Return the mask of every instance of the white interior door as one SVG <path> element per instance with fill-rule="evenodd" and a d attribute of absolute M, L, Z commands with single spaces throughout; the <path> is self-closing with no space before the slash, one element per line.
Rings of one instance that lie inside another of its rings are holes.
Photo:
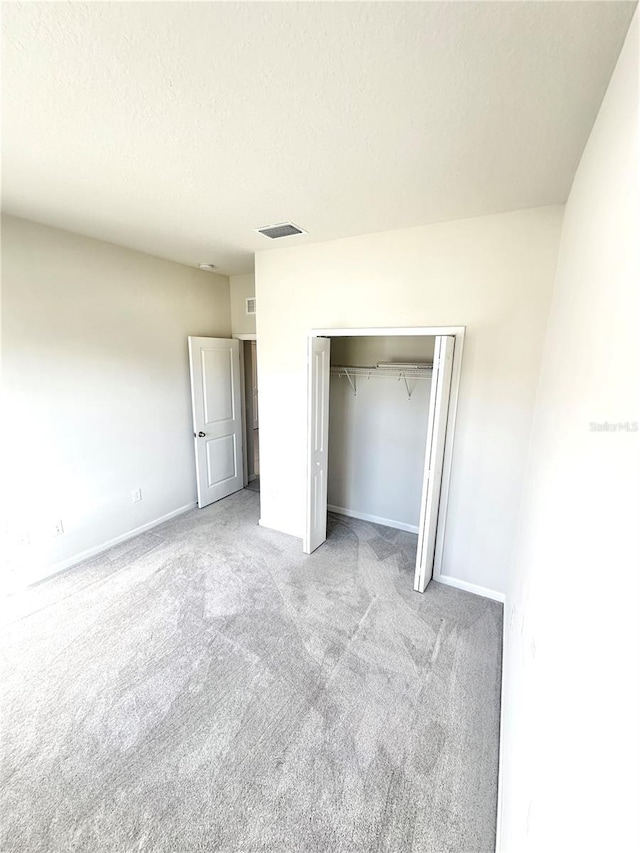
<path fill-rule="evenodd" d="M 327 510 L 328 437 L 329 415 L 330 349 L 330 338 L 313 337 L 309 339 L 308 368 L 308 427 L 307 490 L 305 535 L 303 545 L 304 553 L 310 554 L 326 540 Z"/>
<path fill-rule="evenodd" d="M 444 457 L 444 452 L 448 414 L 455 338 L 451 336 L 435 336 L 434 363 L 431 386 L 424 474 L 414 586 L 415 591 L 423 592 L 432 578 Z"/>
<path fill-rule="evenodd" d="M 201 508 L 243 488 L 242 435 L 242 419 L 239 340 L 199 337 L 188 337 L 191 379 L 198 504 Z"/>

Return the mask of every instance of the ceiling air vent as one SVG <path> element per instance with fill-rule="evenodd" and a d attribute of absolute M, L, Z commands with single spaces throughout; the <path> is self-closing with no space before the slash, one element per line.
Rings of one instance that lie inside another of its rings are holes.
<path fill-rule="evenodd" d="M 272 239 L 276 239 L 284 237 L 308 233 L 292 223 L 288 222 L 275 225 L 263 227 L 255 230 L 259 233 Z"/>
<path fill-rule="evenodd" d="M 246 300 L 246 315 L 256 315 L 256 297 L 247 297 Z"/>

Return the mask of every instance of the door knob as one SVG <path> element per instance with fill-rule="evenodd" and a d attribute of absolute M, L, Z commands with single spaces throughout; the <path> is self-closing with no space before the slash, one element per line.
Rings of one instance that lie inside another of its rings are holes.
<path fill-rule="evenodd" d="M 198 432 L 198 437 L 205 437 L 205 432 L 201 431 Z"/>

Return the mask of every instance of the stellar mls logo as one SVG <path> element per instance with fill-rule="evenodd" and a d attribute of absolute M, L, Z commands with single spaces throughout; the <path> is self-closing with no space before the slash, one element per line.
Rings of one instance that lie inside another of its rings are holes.
<path fill-rule="evenodd" d="M 591 421 L 589 427 L 591 432 L 638 432 L 638 421 L 598 422 Z"/>

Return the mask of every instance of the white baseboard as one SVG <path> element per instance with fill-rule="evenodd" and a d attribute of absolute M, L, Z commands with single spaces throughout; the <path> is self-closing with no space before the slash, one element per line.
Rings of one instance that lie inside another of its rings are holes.
<path fill-rule="evenodd" d="M 412 525 L 397 521 L 351 510 L 333 505 L 328 505 L 328 510 L 335 513 L 360 520 L 366 521 L 416 534 L 418 533 L 418 526 Z"/>
<path fill-rule="evenodd" d="M 55 564 L 43 575 L 42 580 L 74 566 L 115 546 L 131 539 L 197 507 L 197 502 L 192 502 L 116 537 L 79 553 Z"/>
<path fill-rule="evenodd" d="M 482 586 L 445 575 L 435 576 L 434 574 L 433 580 L 440 583 L 456 588 L 503 603 L 505 602 L 505 594 L 500 592 L 489 589 Z"/>

